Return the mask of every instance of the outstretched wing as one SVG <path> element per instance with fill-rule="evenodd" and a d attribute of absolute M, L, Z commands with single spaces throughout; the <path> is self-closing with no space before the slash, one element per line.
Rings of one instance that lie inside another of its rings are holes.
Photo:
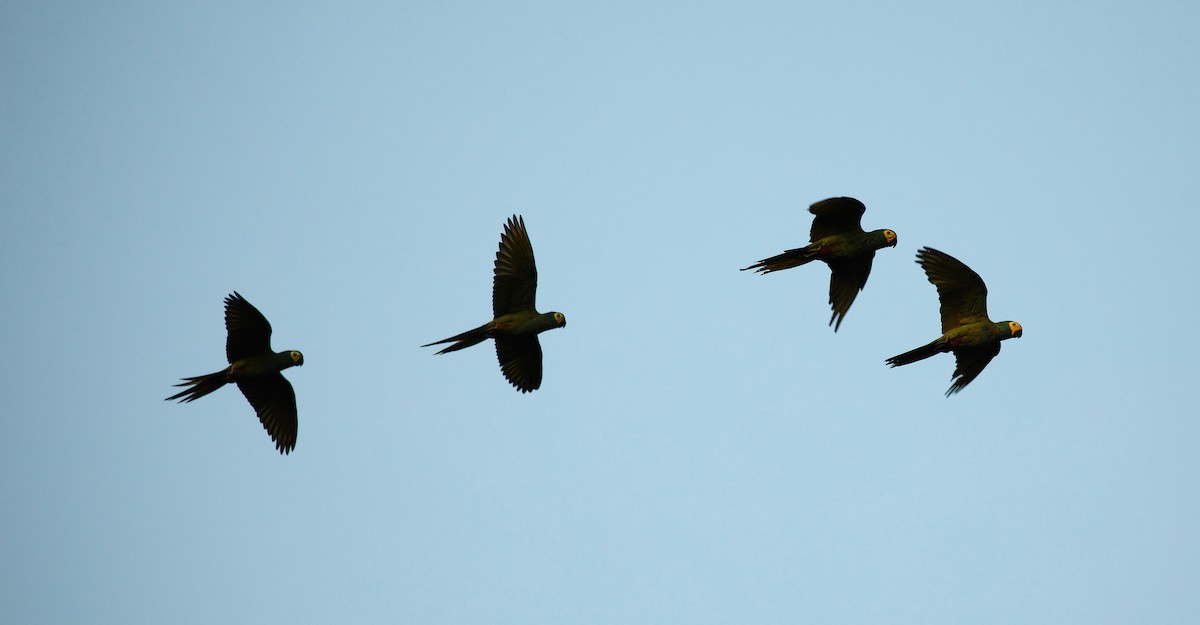
<path fill-rule="evenodd" d="M 499 336 L 495 338 L 496 351 L 503 374 L 509 382 L 523 393 L 539 389 L 542 377 L 542 352 L 536 335 L 526 335 L 524 336 Z"/>
<path fill-rule="evenodd" d="M 225 322 L 227 330 L 227 360 L 231 364 L 244 358 L 270 352 L 270 340 L 272 329 L 266 318 L 236 291 L 225 298 Z"/>
<path fill-rule="evenodd" d="M 936 288 L 938 292 L 943 333 L 955 328 L 973 323 L 989 321 L 986 308 L 987 289 L 980 276 L 960 261 L 940 251 L 926 247 L 917 252 L 917 262 L 924 270 L 928 279 Z"/>
<path fill-rule="evenodd" d="M 865 211 L 865 205 L 856 199 L 847 197 L 837 197 L 820 201 L 810 206 L 809 212 L 815 215 L 810 231 L 810 242 L 814 242 L 822 238 L 837 234 L 860 234 L 864 232 L 860 224 L 861 218 Z"/>
<path fill-rule="evenodd" d="M 832 259 L 828 262 L 831 272 L 829 295 L 829 300 L 833 313 L 829 324 L 835 324 L 835 332 L 858 294 L 864 287 L 871 270 L 874 252 L 870 251 L 859 256 L 842 259 Z"/>
<path fill-rule="evenodd" d="M 537 281 L 537 275 L 533 251 L 522 217 L 514 215 L 506 222 L 494 264 L 493 305 L 494 318 L 513 312 L 535 311 L 535 300 Z"/>
<path fill-rule="evenodd" d="M 956 358 L 956 367 L 952 377 L 953 381 L 946 393 L 946 397 L 960 391 L 978 376 L 987 365 L 1000 352 L 1001 344 L 998 342 L 967 348 L 957 348 L 953 350 Z"/>
<path fill-rule="evenodd" d="M 287 453 L 294 449 L 297 437 L 298 423 L 296 400 L 293 388 L 283 375 L 277 373 L 268 375 L 251 377 L 238 380 L 237 385 L 254 409 L 263 426 L 271 437 L 280 453 Z"/>

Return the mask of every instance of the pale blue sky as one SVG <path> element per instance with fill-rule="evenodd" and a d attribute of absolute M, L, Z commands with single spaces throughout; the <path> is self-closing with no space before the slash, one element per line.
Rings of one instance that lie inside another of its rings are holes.
<path fill-rule="evenodd" d="M 946 623 L 1196 623 L 1200 616 L 1199 422 L 1194 399 L 1200 182 L 1200 3 L 1096 2 L 280 3 L 3 3 L 0 7 L 0 346 L 0 621 L 14 623 Z M 540 268 L 539 308 L 565 312 L 569 326 L 543 335 L 544 387 L 524 396 L 503 381 L 490 344 L 443 356 L 418 347 L 488 320 L 493 256 L 506 216 L 524 214 Z M 238 289 L 273 322 L 275 348 L 304 350 L 307 365 L 287 372 L 299 399 L 297 450 L 282 458 L 234 387 L 182 406 L 163 401 L 178 378 L 223 367 L 222 297 Z M 948 400 L 951 356 L 890 370 L 883 360 L 938 336 L 937 294 L 912 259 L 923 244 L 959 257 L 987 280 L 991 315 L 1026 327 L 972 385 Z M 871 279 L 836 335 L 827 325 L 827 269 L 816 265 L 762 277 L 737 269 L 807 240 L 810 202 L 848 194 L 868 204 L 864 227 L 896 229 L 900 246 L 879 252 Z"/>

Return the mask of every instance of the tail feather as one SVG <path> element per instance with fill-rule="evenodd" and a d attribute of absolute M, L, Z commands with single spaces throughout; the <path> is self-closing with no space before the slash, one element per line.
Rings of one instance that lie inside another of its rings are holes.
<path fill-rule="evenodd" d="M 886 364 L 895 367 L 913 363 L 933 356 L 950 350 L 940 338 L 930 343 L 890 358 L 886 360 Z"/>
<path fill-rule="evenodd" d="M 817 258 L 817 248 L 805 247 L 785 251 L 784 253 L 762 260 L 748 267 L 742 269 L 742 271 L 753 269 L 763 274 L 795 267 L 806 264 Z"/>
<path fill-rule="evenodd" d="M 435 345 L 454 342 L 453 344 L 437 352 L 438 355 L 463 349 L 477 344 L 489 338 L 488 333 L 492 327 L 490 322 L 479 327 L 442 340 L 423 345 L 420 347 L 427 347 Z"/>
<path fill-rule="evenodd" d="M 230 381 L 229 373 L 232 369 L 228 368 L 215 373 L 189 378 L 183 378 L 184 382 L 173 386 L 180 387 L 187 387 L 182 391 L 165 399 L 169 401 L 178 399 L 182 402 L 190 402 L 215 391 Z"/>

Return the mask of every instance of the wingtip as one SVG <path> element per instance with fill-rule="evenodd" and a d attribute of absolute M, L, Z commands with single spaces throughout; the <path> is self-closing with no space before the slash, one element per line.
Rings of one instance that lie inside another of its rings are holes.
<path fill-rule="evenodd" d="M 840 325 L 844 318 L 844 314 L 839 316 L 838 312 L 834 311 L 832 315 L 828 325 L 833 326 L 835 333 L 837 332 L 840 327 Z"/>

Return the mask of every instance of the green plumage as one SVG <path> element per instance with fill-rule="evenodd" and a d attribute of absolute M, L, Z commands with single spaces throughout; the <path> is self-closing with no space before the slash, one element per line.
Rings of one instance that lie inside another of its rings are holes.
<path fill-rule="evenodd" d="M 804 247 L 788 250 L 743 269 L 765 274 L 803 265 L 815 260 L 824 261 L 831 270 L 829 301 L 833 312 L 830 321 L 836 332 L 857 295 L 864 287 L 869 276 L 875 251 L 887 247 L 894 247 L 897 243 L 896 233 L 888 228 L 865 233 L 860 223 L 866 207 L 859 200 L 847 197 L 825 199 L 812 205 L 809 210 L 814 216 L 810 232 L 810 244 Z"/>
<path fill-rule="evenodd" d="M 940 251 L 926 247 L 917 252 L 917 262 L 924 270 L 930 282 L 936 287 L 939 297 L 942 328 L 942 336 L 925 345 L 888 359 L 886 363 L 894 368 L 928 358 L 938 353 L 953 352 L 956 358 L 956 367 L 946 396 L 959 392 L 979 375 L 991 360 L 1000 352 L 1000 341 L 1022 336 L 1023 330 L 1020 324 L 1014 321 L 992 322 L 988 317 L 986 307 L 987 289 L 980 276 L 960 261 Z"/>
<path fill-rule="evenodd" d="M 227 330 L 226 354 L 230 366 L 218 372 L 184 379 L 183 383 L 175 385 L 186 389 L 166 399 L 190 402 L 214 391 L 229 383 L 235 383 L 255 410 L 262 424 L 282 454 L 287 454 L 295 447 L 298 427 L 296 400 L 293 388 L 280 372 L 290 367 L 303 365 L 303 355 L 298 351 L 273 352 L 270 347 L 271 326 L 264 316 L 238 293 L 234 292 L 225 298 L 225 322 Z"/>
<path fill-rule="evenodd" d="M 537 274 L 532 247 L 522 217 L 515 215 L 506 222 L 494 264 L 493 295 L 493 320 L 466 332 L 424 346 L 453 343 L 436 353 L 442 354 L 470 347 L 490 338 L 494 339 L 499 364 L 506 379 L 523 394 L 540 388 L 542 377 L 542 353 L 537 335 L 547 330 L 566 326 L 565 316 L 558 312 L 538 313 L 535 307 Z"/>

